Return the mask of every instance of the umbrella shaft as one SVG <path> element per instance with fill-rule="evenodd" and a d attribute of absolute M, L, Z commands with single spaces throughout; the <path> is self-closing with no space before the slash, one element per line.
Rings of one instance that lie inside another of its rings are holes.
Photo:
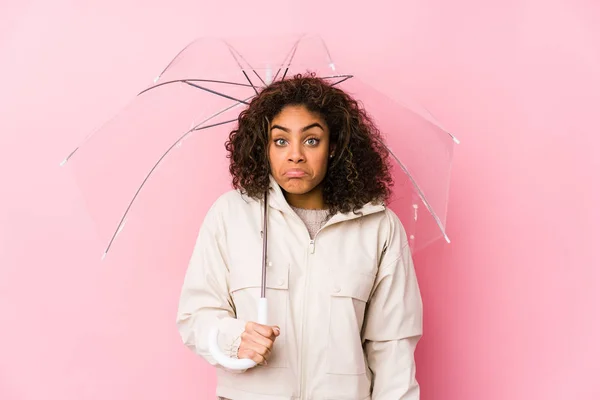
<path fill-rule="evenodd" d="M 266 276 L 267 270 L 266 272 L 267 262 L 267 231 L 268 225 L 267 221 L 268 199 L 268 188 L 264 196 L 264 203 L 263 226 L 263 241 L 262 264 L 262 271 L 261 294 L 261 298 L 266 298 Z"/>

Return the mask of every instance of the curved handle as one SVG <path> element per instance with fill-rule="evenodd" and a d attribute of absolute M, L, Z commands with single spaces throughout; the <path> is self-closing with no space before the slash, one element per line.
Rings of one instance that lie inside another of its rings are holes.
<path fill-rule="evenodd" d="M 209 337 L 209 350 L 214 359 L 221 365 L 226 368 L 233 370 L 243 370 L 252 368 L 256 366 L 256 362 L 250 359 L 239 359 L 226 356 L 221 350 L 218 344 L 218 328 L 214 327 L 211 331 Z M 258 323 L 263 325 L 267 324 L 268 307 L 266 298 L 259 298 L 258 305 Z"/>

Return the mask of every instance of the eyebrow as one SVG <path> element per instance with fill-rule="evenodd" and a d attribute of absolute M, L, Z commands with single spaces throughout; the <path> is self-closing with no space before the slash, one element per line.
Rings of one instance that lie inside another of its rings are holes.
<path fill-rule="evenodd" d="M 309 125 L 303 128 L 302 128 L 301 132 L 304 132 L 314 127 L 318 127 L 322 130 L 325 131 L 323 127 L 317 122 L 314 123 Z M 283 127 L 279 125 L 273 125 L 271 128 L 271 130 L 275 129 L 279 129 L 284 131 L 288 133 L 290 133 L 290 129 Z"/>

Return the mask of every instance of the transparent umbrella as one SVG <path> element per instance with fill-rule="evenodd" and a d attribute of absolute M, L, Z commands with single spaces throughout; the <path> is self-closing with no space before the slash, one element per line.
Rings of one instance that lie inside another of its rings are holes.
<path fill-rule="evenodd" d="M 179 185 L 167 185 L 182 192 L 182 204 L 194 205 L 200 197 L 212 197 L 231 189 L 224 144 L 229 134 L 236 126 L 238 115 L 261 90 L 272 82 L 310 71 L 350 94 L 362 104 L 381 132 L 386 147 L 392 156 L 394 187 L 393 196 L 388 205 L 397 213 L 408 234 L 412 252 L 416 253 L 437 239 L 450 240 L 446 233 L 446 214 L 453 152 L 458 140 L 436 122 L 431 116 L 381 93 L 352 74 L 351 66 L 341 67 L 335 64 L 327 47 L 320 37 L 313 35 L 300 35 L 263 38 L 203 38 L 190 43 L 174 58 L 152 84 L 141 92 L 118 114 L 83 140 L 60 164 L 71 167 L 101 240 L 106 244 L 103 257 L 110 251 L 136 204 L 143 200 L 143 190 L 163 164 L 176 169 L 180 178 Z M 249 368 L 252 360 L 227 360 L 222 354 L 215 357 L 220 362 L 234 368 Z M 193 146 L 193 151 L 182 157 L 181 145 Z M 266 304 L 263 300 L 261 315 L 266 319 Z M 159 209 L 154 212 L 170 212 Z"/>

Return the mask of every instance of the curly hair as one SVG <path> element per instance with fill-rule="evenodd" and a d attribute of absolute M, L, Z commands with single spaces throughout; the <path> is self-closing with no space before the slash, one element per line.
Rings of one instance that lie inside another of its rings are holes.
<path fill-rule="evenodd" d="M 239 115 L 237 129 L 230 132 L 226 147 L 230 161 L 229 169 L 233 180 L 233 187 L 255 199 L 261 198 L 269 186 L 270 164 L 268 158 L 269 130 L 270 122 L 287 105 L 304 105 L 309 111 L 318 113 L 327 123 L 330 133 L 330 142 L 335 148 L 335 156 L 329 163 L 323 183 L 323 192 L 324 202 L 331 213 L 356 211 L 366 204 L 377 201 L 387 202 L 393 184 L 389 166 L 388 152 L 382 142 L 380 132 L 366 112 L 356 100 L 342 90 L 333 86 L 313 73 L 298 74 L 290 78 L 274 82 L 262 90 Z"/>

